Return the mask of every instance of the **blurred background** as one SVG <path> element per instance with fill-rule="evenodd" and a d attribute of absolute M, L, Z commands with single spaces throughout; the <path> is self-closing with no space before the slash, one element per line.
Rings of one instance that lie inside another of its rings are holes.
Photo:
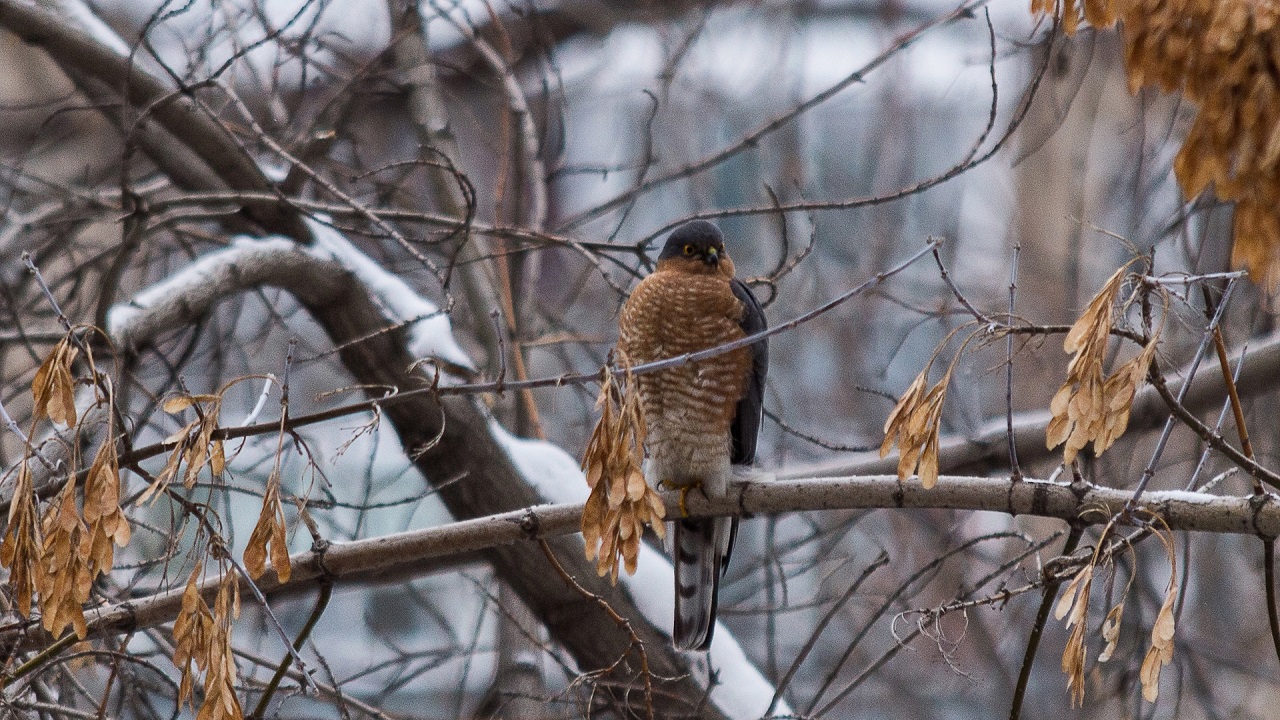
<path fill-rule="evenodd" d="M 213 106 L 288 195 L 334 205 L 327 183 L 396 223 L 415 253 L 352 213 L 331 219 L 382 265 L 445 308 L 480 377 L 547 377 L 599 369 L 616 339 L 617 310 L 675 223 L 710 217 L 776 326 L 902 262 L 935 237 L 949 277 L 972 308 L 1004 321 L 1016 272 L 1015 325 L 1070 325 L 1113 271 L 1139 254 L 1152 257 L 1152 274 L 1226 271 L 1232 210 L 1205 196 L 1185 203 L 1170 166 L 1194 108 L 1151 90 L 1130 93 L 1117 32 L 1084 30 L 1068 39 L 1019 0 L 982 2 L 825 0 L 736 2 L 559 0 L 441 3 L 208 0 L 164 4 L 104 0 L 91 8 L 130 48 L 138 65 L 185 84 Z M 1041 592 L 931 618 L 912 612 L 1024 586 L 1062 549 L 1062 522 L 971 512 L 871 510 L 794 514 L 746 519 L 721 597 L 721 618 L 801 717 L 1006 717 Z M 21 427 L 29 425 L 31 377 L 61 333 L 49 304 L 18 258 L 30 251 L 71 322 L 102 324 L 107 309 L 233 239 L 222 227 L 227 203 L 187 196 L 135 150 L 40 50 L 0 33 L 0 398 Z M 516 669 L 532 678 L 537 718 L 585 716 L 590 690 L 527 617 L 525 633 L 502 632 L 516 604 L 478 558 L 463 556 L 411 578 L 338 588 L 308 647 L 342 691 L 394 717 L 439 718 L 511 713 L 511 643 L 536 639 Z M 1067 632 L 1050 619 L 1029 686 L 1024 717 L 1271 718 L 1280 686 L 1266 628 L 1260 544 L 1244 536 L 1176 536 L 1183 591 L 1176 653 L 1156 705 L 1142 703 L 1137 674 L 1168 575 L 1168 559 L 1153 542 L 1139 545 L 1094 592 L 1111 599 L 1133 582 L 1115 658 L 1096 664 L 1101 638 L 1091 634 L 1085 705 L 1073 709 L 1058 662 Z M 884 284 L 773 340 L 760 466 L 785 477 L 839 474 L 863 467 L 897 398 L 937 352 L 933 381 L 981 326 L 928 257 Z M 181 426 L 158 406 L 166 394 L 212 392 L 239 377 L 283 371 L 292 338 L 291 414 L 306 413 L 360 397 L 316 323 L 284 292 L 264 288 L 218 304 L 216 312 L 147 350 L 117 381 L 134 446 L 160 441 Z M 306 498 L 323 534 L 333 540 L 365 538 L 450 520 L 388 428 L 370 414 L 305 428 L 282 455 L 285 496 Z M 1019 337 L 1007 385 L 1005 340 L 973 339 L 958 358 L 943 414 L 943 436 L 971 438 L 1012 412 L 1044 410 L 1067 374 L 1060 333 Z M 181 582 L 190 571 L 190 523 L 164 503 L 130 509 L 136 536 L 101 595 L 120 598 Z M 515 435 L 544 438 L 578 458 L 596 418 L 594 384 L 484 396 L 489 412 Z M 245 543 L 278 447 L 274 435 L 238 443 L 223 487 L 205 487 L 232 543 Z M 155 663 L 132 673 L 151 701 L 117 690 L 109 717 L 168 717 L 175 713 L 164 633 L 137 633 L 125 647 Z M 1167 370 L 1182 367 L 1203 337 L 1205 298 L 1176 285 L 1165 316 L 1160 359 Z M 1131 487 L 1149 462 L 1155 435 L 1134 432 L 1083 470 L 1098 485 Z M 246 684 L 270 677 L 280 642 L 249 602 L 235 632 Z M 1231 349 L 1272 329 L 1271 302 L 1256 286 L 1240 284 L 1223 322 Z M 1184 488 L 1204 449 L 1190 431 L 1176 430 L 1151 487 Z M 364 713 L 286 686 L 271 717 L 348 717 Z M 1247 403 L 1260 462 L 1275 459 L 1274 399 L 1261 393 Z M 238 381 L 224 394 L 223 423 L 238 423 L 258 402 L 263 383 Z M 313 604 L 302 596 L 282 600 L 277 612 L 292 631 Z M 481 230 L 457 234 L 426 217 L 470 213 Z M 1028 477 L 1050 477 L 1060 457 L 1046 452 L 1023 461 Z M 944 471 L 1009 476 L 1008 459 Z M 21 441 L 7 434 L 0 443 L 5 469 L 22 459 Z M 311 543 L 286 501 L 293 550 Z M 1244 495 L 1251 483 L 1230 475 L 1213 492 Z M 1216 457 L 1198 475 L 1200 484 L 1228 467 Z M 1115 344 L 1110 361 L 1132 358 L 1136 346 Z M 883 552 L 888 560 L 845 596 Z M 446 268 L 445 284 L 415 254 Z M 311 168 L 296 171 L 277 146 Z"/>

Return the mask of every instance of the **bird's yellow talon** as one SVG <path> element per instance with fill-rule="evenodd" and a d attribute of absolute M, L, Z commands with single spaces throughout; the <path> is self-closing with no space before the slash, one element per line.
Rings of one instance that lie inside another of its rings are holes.
<path fill-rule="evenodd" d="M 687 496 L 691 490 L 697 489 L 705 495 L 702 482 L 698 480 L 686 483 L 682 483 L 668 480 L 661 481 L 662 486 L 672 490 L 678 490 L 680 494 L 679 501 L 679 506 L 682 517 L 688 517 L 687 502 Z"/>

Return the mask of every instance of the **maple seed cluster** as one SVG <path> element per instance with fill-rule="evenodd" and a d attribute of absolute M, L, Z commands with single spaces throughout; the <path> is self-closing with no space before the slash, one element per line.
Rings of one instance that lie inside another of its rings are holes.
<path fill-rule="evenodd" d="M 1046 435 L 1046 446 L 1051 449 L 1063 444 L 1063 462 L 1071 464 L 1079 451 L 1092 441 L 1096 455 L 1100 455 L 1115 443 L 1127 427 L 1133 399 L 1139 386 L 1145 381 L 1157 345 L 1158 331 L 1135 357 L 1104 378 L 1103 366 L 1113 322 L 1115 304 L 1128 266 L 1123 266 L 1111 276 L 1070 330 L 1064 342 L 1064 351 L 1074 354 L 1068 366 L 1067 378 L 1050 403 L 1051 418 Z"/>
<path fill-rule="evenodd" d="M 208 465 L 214 478 L 221 475 L 225 467 L 224 443 L 220 440 L 215 440 L 211 437 L 216 430 L 223 396 L 219 393 L 210 395 L 179 395 L 166 400 L 162 408 L 170 414 L 177 414 L 189 409 L 195 410 L 195 418 L 165 439 L 165 444 L 173 444 L 173 449 L 165 466 L 152 483 L 137 499 L 140 505 L 149 499 L 155 501 L 175 478 L 180 468 L 185 464 L 186 468 L 183 478 L 183 486 L 188 489 L 193 488 L 200 472 Z"/>
<path fill-rule="evenodd" d="M 80 458 L 73 456 L 73 466 L 61 491 L 39 519 L 30 467 L 36 461 L 31 446 L 18 467 L 7 528 L 0 546 L 0 564 L 9 569 L 9 581 L 20 615 L 30 616 L 33 596 L 37 598 L 43 627 L 57 638 L 70 625 L 81 639 L 88 634 L 82 605 L 88 601 L 94 580 L 113 569 L 114 547 L 127 545 L 132 533 L 119 505 L 120 479 L 113 420 L 108 412 L 106 432 L 85 478 L 82 502 L 78 505 L 75 467 Z M 75 402 L 75 382 L 72 367 L 81 350 L 71 333 L 58 342 L 37 371 L 32 385 L 33 403 L 32 434 L 43 419 L 73 430 L 79 420 Z M 95 404 L 109 403 L 104 386 L 93 384 Z M 85 358 L 93 377 L 99 377 L 91 355 Z"/>
<path fill-rule="evenodd" d="M 1091 591 L 1096 568 L 1103 567 L 1115 573 L 1115 556 L 1103 553 L 1105 542 L 1114 526 L 1114 521 L 1105 527 L 1087 564 L 1072 577 L 1055 608 L 1055 619 L 1067 618 L 1066 626 L 1070 632 L 1062 657 L 1061 668 L 1067 676 L 1073 707 L 1082 705 L 1085 695 L 1086 628 Z M 1163 601 L 1150 635 L 1150 643 L 1140 670 L 1140 680 L 1144 700 L 1154 703 L 1158 698 L 1160 670 L 1172 660 L 1175 630 L 1174 608 L 1178 596 L 1175 551 L 1171 533 L 1166 529 L 1152 528 L 1152 532 L 1162 543 L 1170 563 L 1170 574 Z M 1098 657 L 1099 662 L 1108 662 L 1117 649 L 1125 604 L 1134 578 L 1132 574 L 1127 585 L 1105 617 L 1101 630 L 1106 645 Z M 1149 516 L 1148 522 L 1160 522 L 1155 516 Z"/>
<path fill-rule="evenodd" d="M 1198 0 L 1190 3 L 1149 0 L 1032 0 L 1031 11 L 1058 16 L 1066 33 L 1074 33 L 1082 20 L 1099 29 L 1122 23 L 1130 92 L 1152 84 L 1167 92 L 1179 91 L 1199 108 L 1173 166 L 1186 198 L 1193 198 L 1212 183 L 1219 198 L 1235 202 L 1233 262 L 1274 288 L 1280 281 L 1280 71 L 1274 59 L 1274 35 L 1280 16 L 1280 5 L 1252 0 Z"/>
<path fill-rule="evenodd" d="M 899 480 L 904 480 L 914 472 L 918 473 L 922 485 L 926 490 L 936 486 L 939 470 L 938 452 L 941 411 L 954 365 L 948 369 L 941 380 L 926 391 L 927 378 L 932 365 L 931 361 L 913 381 L 889 415 L 884 426 L 885 437 L 880 448 L 880 456 L 885 458 L 895 444 L 899 447 L 900 453 L 897 471 Z"/>
<path fill-rule="evenodd" d="M 197 563 L 184 590 L 181 608 L 174 624 L 175 655 L 174 663 L 182 672 L 178 696 L 179 705 L 192 702 L 195 680 L 192 666 L 204 672 L 203 699 L 196 720 L 239 720 L 244 716 L 235 691 L 236 668 L 232 651 L 232 620 L 239 615 L 240 603 L 236 572 L 223 568 L 219 581 L 213 611 L 207 605 L 201 590 L 202 563 Z"/>
<path fill-rule="evenodd" d="M 44 419 L 71 430 L 80 422 L 75 395 L 77 381 L 90 388 L 94 405 L 106 408 L 103 439 L 96 450 L 77 498 L 79 454 L 74 452 L 64 487 L 40 514 L 31 469 L 36 462 L 48 464 L 31 445 L 17 467 L 8 525 L 0 542 L 0 564 L 9 569 L 8 581 L 19 613 L 27 618 L 36 599 L 44 628 L 57 638 L 70 626 L 82 640 L 89 633 L 83 609 L 97 577 L 112 571 L 115 546 L 124 547 L 131 538 L 130 525 L 120 506 L 121 482 L 110 382 L 98 372 L 89 349 L 70 332 L 53 349 L 34 375 L 32 435 Z M 238 720 L 244 716 L 236 694 L 236 670 L 231 642 L 232 623 L 239 612 L 238 573 L 222 566 L 212 609 L 206 602 L 201 582 L 203 563 L 197 562 L 184 591 L 182 608 L 174 624 L 175 664 L 182 672 L 179 703 L 193 701 L 196 670 L 205 673 L 197 720 Z M 224 388 L 211 395 L 181 395 L 167 400 L 162 407 L 171 414 L 192 412 L 195 416 L 165 441 L 173 446 L 165 466 L 137 501 L 156 501 L 181 474 L 183 486 L 191 489 L 206 466 L 216 479 L 227 465 L 222 440 L 215 439 Z M 290 567 L 277 452 L 276 465 L 269 478 L 260 515 L 244 554 L 246 570 L 256 580 L 265 570 L 268 557 L 281 582 L 289 581 Z M 72 365 L 82 356 L 89 369 L 89 380 L 76 380 Z M 217 539 L 209 544 L 211 555 L 225 560 L 226 548 Z"/>
<path fill-rule="evenodd" d="M 596 562 L 599 576 L 608 574 L 616 584 L 621 560 L 628 574 L 634 574 L 644 527 L 651 526 L 659 536 L 663 538 L 665 510 L 661 496 L 647 484 L 641 470 L 646 429 L 636 383 L 630 372 L 626 373 L 625 384 L 620 389 L 613 374 L 605 371 L 598 402 L 601 416 L 589 440 L 582 465 L 591 492 L 584 508 L 582 524 L 587 559 Z"/>
<path fill-rule="evenodd" d="M 260 515 L 247 543 L 243 556 L 246 570 L 251 579 L 257 580 L 265 571 L 268 555 L 280 583 L 287 583 L 291 576 L 291 561 L 288 553 L 286 524 L 280 492 L 280 477 L 277 454 L 277 465 L 269 477 Z"/>
<path fill-rule="evenodd" d="M 192 409 L 196 416 L 164 441 L 174 445 L 166 465 L 149 487 L 139 496 L 138 503 L 157 499 L 184 467 L 183 484 L 187 489 L 193 488 L 200 472 L 207 466 L 214 477 L 220 477 L 225 469 L 226 461 L 223 441 L 213 437 L 217 427 L 225 387 L 215 394 L 181 395 L 170 398 L 163 405 L 165 411 L 175 415 Z M 256 580 L 265 572 L 268 556 L 280 582 L 287 582 L 291 576 L 291 565 L 287 545 L 287 527 L 281 498 L 280 453 L 278 450 L 273 468 L 268 478 L 260 514 L 244 551 L 245 568 L 251 579 Z"/>

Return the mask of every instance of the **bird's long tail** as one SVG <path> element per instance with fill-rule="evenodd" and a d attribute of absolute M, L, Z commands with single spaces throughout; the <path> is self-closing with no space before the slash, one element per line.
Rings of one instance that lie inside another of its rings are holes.
<path fill-rule="evenodd" d="M 729 550 L 736 530 L 737 518 L 715 518 L 692 520 L 678 520 L 674 523 L 673 548 L 676 588 L 673 640 L 675 647 L 684 650 L 705 650 L 709 648 L 716 619 L 718 587 L 726 565 Z"/>

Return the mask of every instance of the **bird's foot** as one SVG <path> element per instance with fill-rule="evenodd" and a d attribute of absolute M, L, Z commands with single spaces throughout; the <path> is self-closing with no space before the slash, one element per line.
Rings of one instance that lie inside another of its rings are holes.
<path fill-rule="evenodd" d="M 674 490 L 679 490 L 680 494 L 679 505 L 682 517 L 688 517 L 687 502 L 687 497 L 690 491 L 696 489 L 706 497 L 702 481 L 698 480 L 683 483 L 674 481 L 663 481 L 663 485 L 668 488 Z"/>

